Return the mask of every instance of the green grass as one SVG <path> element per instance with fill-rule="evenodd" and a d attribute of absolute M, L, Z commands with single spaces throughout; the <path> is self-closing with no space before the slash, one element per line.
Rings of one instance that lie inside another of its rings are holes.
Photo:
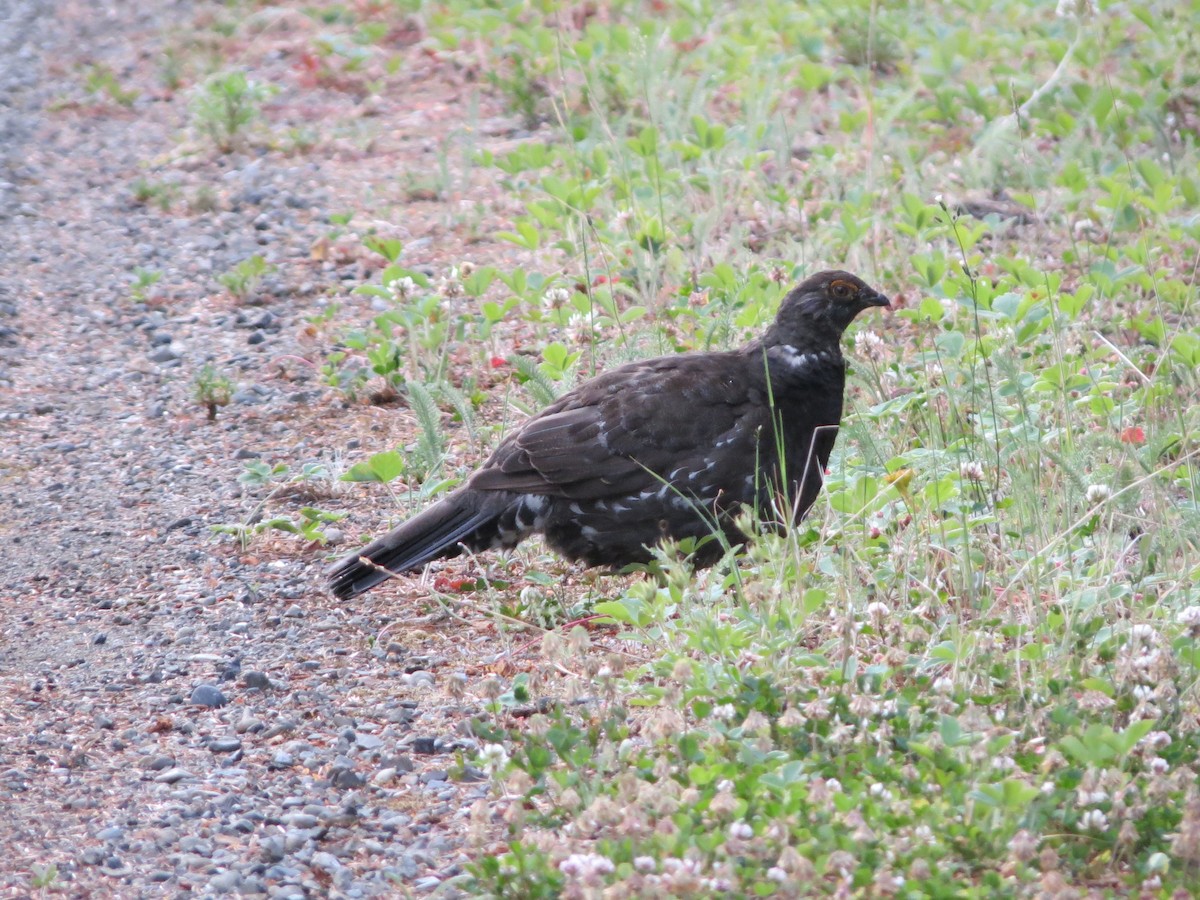
<path fill-rule="evenodd" d="M 473 890 L 511 897 L 558 897 L 568 884 L 612 887 L 613 895 L 1017 897 L 1072 887 L 1167 897 L 1200 878 L 1197 675 L 1200 670 L 1200 495 L 1196 271 L 1200 254 L 1200 69 L 1196 3 L 1138 2 L 1070 15 L 1036 2 L 612 3 L 594 17 L 558 3 L 459 3 L 399 3 L 426 26 L 426 46 L 443 57 L 482 52 L 486 86 L 533 135 L 507 152 L 473 155 L 523 211 L 495 236 L 537 262 L 508 268 L 487 257 L 433 279 L 407 266 L 399 245 L 380 249 L 391 265 L 363 290 L 393 305 L 366 328 L 348 332 L 324 374 L 345 392 L 400 388 L 469 422 L 503 337 L 518 334 L 541 355 L 515 358 L 509 405 L 533 410 L 577 378 L 632 356 L 729 345 L 758 332 L 800 273 L 837 264 L 900 296 L 899 311 L 855 326 L 849 410 L 822 501 L 794 534 L 760 540 L 740 563 L 693 576 L 664 553 L 660 581 L 618 582 L 590 611 L 620 630 L 625 650 L 596 665 L 580 663 L 587 632 L 550 633 L 543 650 L 591 701 L 527 719 L 507 719 L 505 702 L 525 703 L 536 687 L 512 684 L 477 729 L 493 743 L 485 762 L 509 808 L 510 852 L 475 864 Z M 443 447 L 495 440 L 487 427 L 440 435 L 427 408 L 415 457 L 390 468 L 435 469 Z M 504 610 L 538 621 L 580 615 L 578 601 L 514 585 Z M 459 400 L 441 388 L 454 349 L 476 361 L 475 371 L 455 371 Z"/>

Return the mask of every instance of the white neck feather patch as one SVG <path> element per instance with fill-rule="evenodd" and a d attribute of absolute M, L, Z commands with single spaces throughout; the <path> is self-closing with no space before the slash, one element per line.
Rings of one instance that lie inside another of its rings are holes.
<path fill-rule="evenodd" d="M 795 346 L 785 344 L 769 348 L 768 355 L 770 359 L 781 364 L 788 369 L 794 372 L 801 372 L 833 361 L 833 356 L 827 352 L 807 353 L 799 352 Z"/>

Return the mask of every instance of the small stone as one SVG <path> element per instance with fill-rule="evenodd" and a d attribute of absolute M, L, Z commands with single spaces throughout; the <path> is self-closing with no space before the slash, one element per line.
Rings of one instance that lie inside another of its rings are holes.
<path fill-rule="evenodd" d="M 280 821 L 285 825 L 291 828 L 308 829 L 316 827 L 321 823 L 317 816 L 306 813 L 292 813 L 283 816 Z"/>
<path fill-rule="evenodd" d="M 190 779 L 194 777 L 188 770 L 177 767 L 166 770 L 155 776 L 154 781 L 158 783 L 169 784 L 174 784 L 185 779 Z"/>
<path fill-rule="evenodd" d="M 211 739 L 208 745 L 208 749 L 212 752 L 217 753 L 230 753 L 241 749 L 242 741 L 235 737 L 225 737 Z"/>
<path fill-rule="evenodd" d="M 331 782 L 333 786 L 342 789 L 354 789 L 360 787 L 365 783 L 365 778 L 351 768 L 334 768 L 331 773 Z"/>
<path fill-rule="evenodd" d="M 194 689 L 191 695 L 191 704 L 196 705 L 215 708 L 222 707 L 227 704 L 228 700 L 222 692 L 214 686 L 207 684 L 201 684 Z"/>
<path fill-rule="evenodd" d="M 149 355 L 149 359 L 153 362 L 160 363 L 168 363 L 180 359 L 183 355 L 181 350 L 175 344 L 168 344 L 157 348 Z"/>
<path fill-rule="evenodd" d="M 331 853 L 325 851 L 321 851 L 313 854 L 311 862 L 312 867 L 328 874 L 332 874 L 344 867 L 341 862 Z"/>
<path fill-rule="evenodd" d="M 269 740 L 275 737 L 292 732 L 297 728 L 296 723 L 290 720 L 285 719 L 281 719 L 267 729 L 263 734 L 263 738 Z"/>
<path fill-rule="evenodd" d="M 435 737 L 417 737 L 412 740 L 411 745 L 413 752 L 423 755 L 432 755 L 437 753 L 437 742 Z"/>
<path fill-rule="evenodd" d="M 295 757 L 286 751 L 280 750 L 275 753 L 270 764 L 271 768 L 280 769 L 289 768 L 295 764 Z"/>
<path fill-rule="evenodd" d="M 377 736 L 368 734 L 357 734 L 354 740 L 356 746 L 360 749 L 367 750 L 376 749 L 383 745 L 384 741 Z"/>
<path fill-rule="evenodd" d="M 96 833 L 95 837 L 99 840 L 109 842 L 114 842 L 119 840 L 126 834 L 122 828 L 115 826 L 111 826 Z"/>
<path fill-rule="evenodd" d="M 219 874 L 210 880 L 209 884 L 209 888 L 217 893 L 228 893 L 234 891 L 241 884 L 242 878 L 240 873 L 235 870 L 229 870 Z"/>
<path fill-rule="evenodd" d="M 241 679 L 242 683 L 245 687 L 253 689 L 266 690 L 272 686 L 269 677 L 264 673 L 252 670 L 243 673 Z"/>
<path fill-rule="evenodd" d="M 286 609 L 283 613 L 284 617 L 300 618 L 306 615 L 303 609 L 298 604 L 293 604 Z"/>
<path fill-rule="evenodd" d="M 282 836 L 278 835 L 272 835 L 260 841 L 260 853 L 263 860 L 267 862 L 278 862 L 286 856 L 284 840 Z"/>

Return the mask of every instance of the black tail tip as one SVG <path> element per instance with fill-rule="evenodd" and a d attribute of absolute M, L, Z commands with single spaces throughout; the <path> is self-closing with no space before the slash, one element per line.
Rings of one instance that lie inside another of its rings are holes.
<path fill-rule="evenodd" d="M 390 577 L 391 573 L 375 565 L 364 561 L 363 557 L 356 555 L 341 559 L 326 571 L 328 589 L 338 600 L 348 600 L 363 593 Z"/>

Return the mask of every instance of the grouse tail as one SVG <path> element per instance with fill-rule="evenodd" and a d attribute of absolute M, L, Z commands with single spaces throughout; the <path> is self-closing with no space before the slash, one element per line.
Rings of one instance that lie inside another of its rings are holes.
<path fill-rule="evenodd" d="M 331 566 L 327 572 L 331 592 L 340 599 L 350 599 L 385 581 L 392 574 L 414 570 L 435 559 L 457 556 L 460 551 L 460 542 L 498 517 L 497 512 L 484 508 L 466 492 L 456 492 L 393 529 L 365 547 L 343 558 Z"/>

